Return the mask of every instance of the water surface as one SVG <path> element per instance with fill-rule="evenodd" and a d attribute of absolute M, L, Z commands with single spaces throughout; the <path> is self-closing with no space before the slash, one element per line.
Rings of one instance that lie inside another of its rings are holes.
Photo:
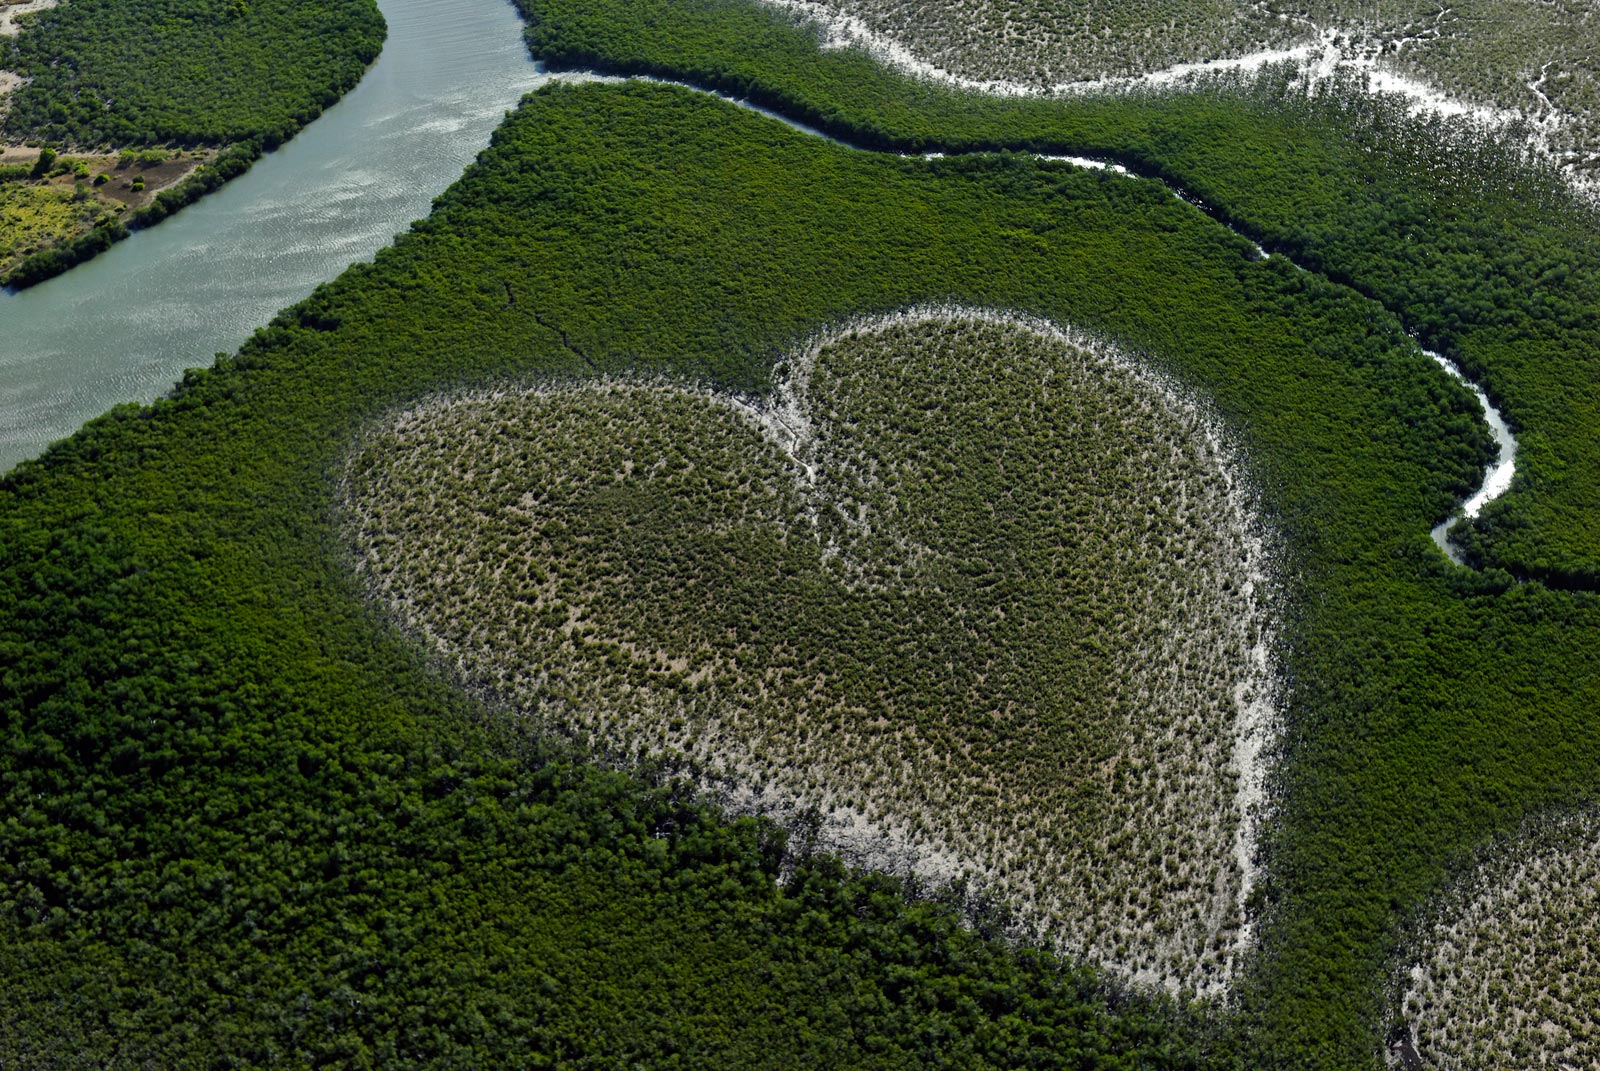
<path fill-rule="evenodd" d="M 355 261 L 367 259 L 418 218 L 481 150 L 507 110 L 544 79 L 525 52 L 520 18 L 506 0 L 379 0 L 389 31 L 381 56 L 353 91 L 289 142 L 225 187 L 57 278 L 16 294 L 0 292 L 0 472 L 10 468 L 119 402 L 153 400 L 166 392 L 187 367 L 210 365 L 217 352 L 232 352 L 259 326 Z"/>

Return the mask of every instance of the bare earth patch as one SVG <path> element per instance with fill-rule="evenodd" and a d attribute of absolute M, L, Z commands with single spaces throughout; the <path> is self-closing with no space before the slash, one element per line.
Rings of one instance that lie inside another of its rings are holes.
<path fill-rule="evenodd" d="M 661 382 L 592 382 L 436 398 L 371 427 L 351 454 L 343 496 L 358 571 L 377 599 L 457 670 L 542 730 L 562 733 L 616 758 L 681 755 L 703 787 L 739 811 L 771 814 L 857 862 L 943 882 L 962 876 L 1014 908 L 1030 931 L 1141 983 L 1214 995 L 1226 989 L 1249 937 L 1242 906 L 1253 879 L 1255 829 L 1277 701 L 1265 542 L 1236 463 L 1201 406 L 1102 343 L 1034 321 L 974 310 L 923 310 L 849 326 L 794 355 L 774 396 L 752 400 Z"/>
<path fill-rule="evenodd" d="M 21 32 L 23 26 L 17 21 L 20 17 L 30 15 L 56 6 L 59 0 L 21 0 L 21 2 L 0 2 L 0 36 L 15 36 Z"/>
<path fill-rule="evenodd" d="M 94 227 L 150 205 L 162 191 L 180 183 L 217 156 L 219 150 L 157 151 L 158 160 L 149 158 L 131 161 L 102 147 L 96 151 L 63 153 L 52 170 L 63 172 L 42 177 L 0 180 L 0 278 L 32 254 L 88 234 Z M 0 36 L 19 34 L 27 25 L 18 19 L 54 7 L 60 0 L 0 1 Z M 0 167 L 33 166 L 40 157 L 41 146 L 0 143 Z M 0 120 L 5 116 L 9 94 L 28 82 L 15 72 L 0 70 Z"/>
<path fill-rule="evenodd" d="M 31 254 L 84 234 L 93 228 L 148 206 L 162 191 L 180 183 L 216 157 L 217 150 L 172 151 L 160 150 L 144 161 L 130 160 L 117 153 L 64 154 L 56 158 L 52 176 L 37 179 L 25 178 L 0 181 L 0 277 Z M 0 167 L 34 166 L 41 155 L 38 146 L 0 146 Z"/>

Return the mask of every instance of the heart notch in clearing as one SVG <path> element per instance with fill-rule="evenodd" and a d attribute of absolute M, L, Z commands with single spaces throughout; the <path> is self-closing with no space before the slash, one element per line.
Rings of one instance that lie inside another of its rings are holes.
<path fill-rule="evenodd" d="M 819 843 L 853 861 L 937 882 L 963 876 L 1009 906 L 1037 938 L 1145 984 L 1213 996 L 1226 989 L 1251 934 L 1242 905 L 1250 890 L 1262 791 L 1282 694 L 1276 667 L 1271 546 L 1236 458 L 1204 404 L 1101 341 L 1038 320 L 987 310 L 919 308 L 829 331 L 785 360 L 774 392 L 757 400 L 653 379 L 610 379 L 438 397 L 387 417 L 361 435 L 344 476 L 341 505 L 362 583 L 404 627 L 541 731 L 558 732 L 612 756 L 683 755 L 730 810 L 819 823 Z"/>

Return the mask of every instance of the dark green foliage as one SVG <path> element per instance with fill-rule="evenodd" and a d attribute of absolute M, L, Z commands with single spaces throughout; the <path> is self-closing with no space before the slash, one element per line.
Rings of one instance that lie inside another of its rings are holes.
<path fill-rule="evenodd" d="M 1102 155 L 1170 179 L 1203 198 L 1209 210 L 1265 244 L 1376 297 L 1429 342 L 1445 348 L 1487 387 L 1520 432 L 1519 478 L 1511 494 L 1490 507 L 1467 536 L 1470 559 L 1487 568 L 1476 582 L 1444 579 L 1429 547 L 1378 549 L 1371 532 L 1324 530 L 1285 511 L 1287 530 L 1311 571 L 1297 629 L 1294 706 L 1273 881 L 1259 896 L 1270 915 L 1263 966 L 1247 994 L 1240 1022 L 1261 1065 L 1364 1066 L 1377 1058 L 1382 976 L 1397 920 L 1494 834 L 1514 828 L 1525 814 L 1600 793 L 1600 739 L 1592 727 L 1597 661 L 1593 596 L 1559 590 L 1592 591 L 1600 579 L 1600 440 L 1592 432 L 1600 421 L 1600 260 L 1595 215 L 1525 163 L 1512 130 L 1501 144 L 1473 140 L 1354 93 L 1295 99 L 1277 74 L 1218 93 L 1073 102 L 999 101 L 958 94 L 887 73 L 857 52 L 818 52 L 813 34 L 785 16 L 736 0 L 616 0 L 612 3 L 530 2 L 530 42 L 545 60 L 688 79 L 768 104 L 855 142 L 907 149 L 1013 147 Z M 1371 501 L 1353 483 L 1290 467 L 1272 489 L 1281 504 L 1310 487 L 1358 512 Z M 1259 394 L 1239 414 L 1262 458 L 1289 444 L 1266 430 L 1283 424 L 1275 404 Z M 1333 460 L 1340 450 L 1315 446 L 1324 433 L 1304 431 L 1295 458 Z M 1291 405 L 1324 400 L 1320 390 L 1302 383 Z M 1373 426 L 1393 431 L 1413 418 L 1399 415 Z M 1514 574 L 1541 584 L 1515 587 Z"/>
<path fill-rule="evenodd" d="M 270 147 L 292 135 L 355 84 L 381 47 L 385 26 L 373 0 L 72 0 L 34 16 L 20 36 L 0 40 L 0 66 L 32 79 L 11 95 L 3 133 L 12 138 L 45 138 L 83 147 L 167 143 L 216 145 L 256 138 Z"/>
<path fill-rule="evenodd" d="M 0 136 L 13 141 L 46 139 L 84 148 L 160 144 L 225 146 L 217 158 L 126 219 L 106 219 L 37 251 L 0 277 L 0 285 L 23 288 L 58 274 L 94 256 L 135 229 L 154 224 L 245 171 L 264 152 L 288 138 L 354 85 L 381 48 L 385 23 L 371 0 L 73 0 L 30 17 L 19 37 L 0 37 L 0 67 L 24 74 L 30 81 L 6 96 L 7 109 L 0 121 Z M 123 151 L 118 168 L 161 162 L 169 155 L 163 149 Z M 56 152 L 44 148 L 33 175 L 48 174 Z M 135 174 L 131 189 L 143 191 L 144 181 Z"/>
<path fill-rule="evenodd" d="M 1287 70 L 1207 92 L 1058 101 L 989 98 L 953 91 L 888 72 L 858 51 L 818 52 L 814 33 L 788 15 L 741 0 L 524 0 L 530 45 L 545 62 L 682 79 L 770 106 L 858 144 L 901 150 L 1013 148 L 1104 156 L 1175 182 L 1244 233 L 1378 299 L 1428 344 L 1448 351 L 1489 393 L 1524 437 L 1517 488 L 1487 511 L 1471 540 L 1474 560 L 1563 586 L 1600 584 L 1600 529 L 1590 522 L 1600 503 L 1600 393 L 1570 389 L 1600 377 L 1600 224 L 1593 209 L 1573 202 L 1550 177 L 1526 168 L 1517 129 L 1492 142 L 1451 132 L 1437 120 L 1411 119 L 1400 103 L 1372 99 L 1355 90 L 1308 99 L 1289 88 Z"/>
<path fill-rule="evenodd" d="M 1184 1066 L 1205 1024 L 1084 995 L 1084 981 L 960 936 L 927 942 L 896 896 L 825 874 L 774 890 L 770 840 L 685 814 L 656 825 L 660 796 L 624 779 L 524 757 L 360 604 L 331 528 L 332 480 L 357 424 L 427 391 L 514 377 L 644 368 L 742 389 L 761 385 L 778 353 L 831 320 L 938 299 L 1016 308 L 1106 332 L 1210 397 L 1245 445 L 1297 566 L 1287 787 L 1273 841 L 1263 960 L 1239 999 L 1249 1067 L 1374 1067 L 1384 970 L 1395 923 L 1494 831 L 1600 788 L 1600 606 L 1594 596 L 1450 569 L 1426 537 L 1483 458 L 1471 400 L 1410 346 L 1381 305 L 1278 259 L 1253 263 L 1245 244 L 1157 186 L 1010 158 L 922 163 L 850 153 L 720 104 L 656 86 L 547 91 L 512 120 L 464 182 L 375 265 L 351 270 L 150 410 L 119 409 L 8 478 L 0 495 L 0 729 L 3 1062 L 264 1062 L 405 1062 L 857 1065 Z M 1453 196 L 1484 238 L 1538 257 L 1588 240 L 1505 196 L 1353 161 L 1368 145 L 1327 136 L 1337 114 L 1295 116 L 1260 103 L 1183 100 L 1017 108 L 1018 135 L 1160 165 L 1262 236 L 1383 296 L 1401 285 L 1380 227 L 1339 242 L 1340 210 L 1372 203 L 1402 205 L 1419 248 L 1447 248 L 1417 215 Z M 887 138 L 975 143 L 998 112 L 877 74 L 861 57 L 818 54 L 808 35 L 740 6 L 590 4 L 583 49 L 626 66 L 679 33 L 729 32 L 649 62 L 792 103 L 805 98 L 783 78 L 819 79 L 803 115 Z M 1563 391 L 1589 405 L 1596 347 L 1527 367 L 1525 397 L 1460 326 L 1461 351 L 1521 423 L 1532 478 L 1516 493 L 1563 523 L 1528 525 L 1526 537 L 1589 552 L 1583 495 L 1592 443 L 1542 414 Z M 582 20 L 542 6 L 534 29 L 547 44 Z M 1413 323 L 1437 310 L 1422 291 L 1397 313 Z M 1469 259 L 1437 258 L 1440 281 L 1470 276 Z"/>
<path fill-rule="evenodd" d="M 50 174 L 57 156 L 56 150 L 45 146 L 40 152 L 30 173 L 30 177 L 41 178 Z"/>

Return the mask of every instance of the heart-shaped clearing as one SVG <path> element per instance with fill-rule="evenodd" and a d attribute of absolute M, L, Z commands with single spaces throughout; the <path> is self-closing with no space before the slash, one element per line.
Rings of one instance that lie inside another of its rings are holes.
<path fill-rule="evenodd" d="M 917 310 L 836 333 L 790 363 L 784 388 L 761 404 L 660 382 L 610 381 L 436 399 L 394 416 L 364 435 L 347 470 L 346 501 L 361 574 L 402 622 L 539 724 L 624 754 L 683 752 L 709 771 L 704 781 L 738 809 L 820 817 L 822 842 L 860 861 L 944 879 L 966 871 L 1072 951 L 1146 981 L 1212 993 L 1226 985 L 1245 934 L 1240 906 L 1248 884 L 1252 795 L 1271 712 L 1262 543 L 1215 432 L 1196 404 L 1103 346 L 1030 320 L 962 310 Z"/>

